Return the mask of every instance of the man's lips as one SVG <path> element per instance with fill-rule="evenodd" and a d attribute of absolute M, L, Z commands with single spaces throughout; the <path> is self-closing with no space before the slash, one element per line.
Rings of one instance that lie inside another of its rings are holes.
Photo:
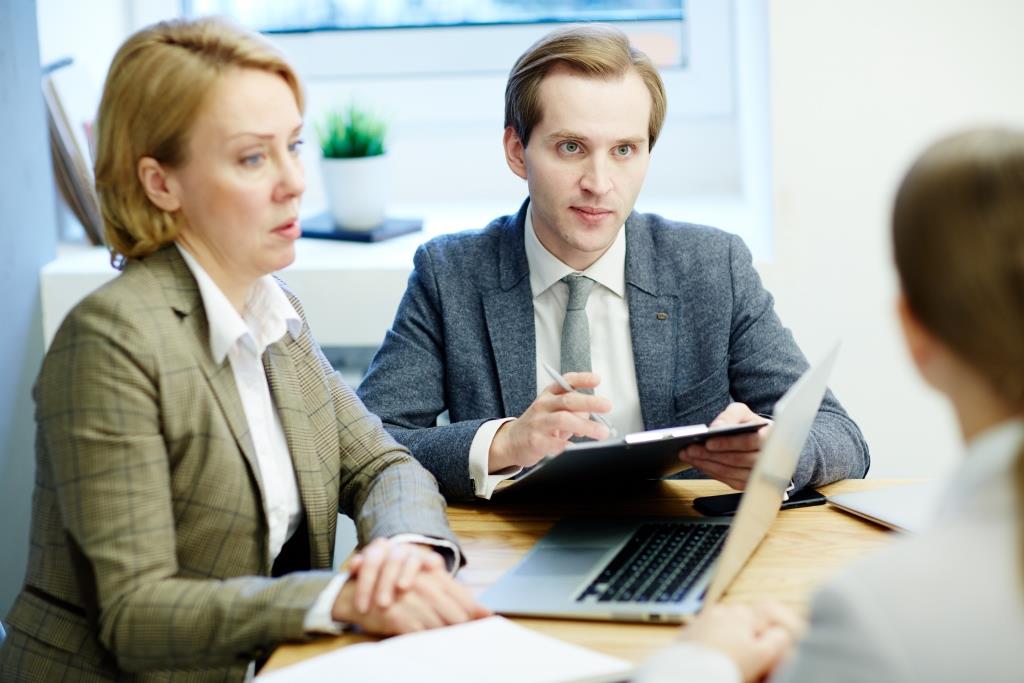
<path fill-rule="evenodd" d="M 613 211 L 597 207 L 575 206 L 570 206 L 571 210 L 582 220 L 587 223 L 594 224 L 598 224 L 613 213 Z"/>

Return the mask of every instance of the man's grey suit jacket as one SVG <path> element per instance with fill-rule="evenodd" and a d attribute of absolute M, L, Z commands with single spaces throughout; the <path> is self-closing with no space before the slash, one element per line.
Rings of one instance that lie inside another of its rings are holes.
<path fill-rule="evenodd" d="M 467 457 L 476 430 L 487 420 L 521 415 L 537 396 L 534 312 L 524 242 L 524 223 L 528 200 L 516 215 L 498 218 L 484 229 L 435 238 L 418 248 L 407 288 L 394 322 L 358 391 L 370 411 L 380 416 L 387 430 L 433 473 L 447 498 L 473 497 Z M 766 413 L 809 365 L 794 340 L 775 314 L 771 295 L 764 288 L 740 237 L 709 227 L 667 221 L 657 215 L 633 213 L 627 220 L 625 278 L 636 373 L 644 425 L 648 429 L 710 421 L 732 401 L 745 402 L 756 413 Z M 859 429 L 829 391 L 824 400 L 795 474 L 796 487 L 864 476 L 869 466 L 868 449 Z M 436 426 L 437 417 L 448 409 L 451 424 Z"/>

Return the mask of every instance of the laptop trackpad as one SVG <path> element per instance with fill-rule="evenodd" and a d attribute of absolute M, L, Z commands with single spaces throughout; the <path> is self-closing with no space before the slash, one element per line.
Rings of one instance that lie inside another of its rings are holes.
<path fill-rule="evenodd" d="M 608 552 L 608 548 L 550 547 L 539 549 L 531 555 L 527 561 L 514 570 L 515 575 L 532 576 L 549 576 L 583 574 L 587 572 Z"/>

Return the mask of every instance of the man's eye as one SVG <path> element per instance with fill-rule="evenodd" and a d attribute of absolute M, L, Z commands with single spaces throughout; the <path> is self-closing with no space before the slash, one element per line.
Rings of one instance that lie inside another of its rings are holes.
<path fill-rule="evenodd" d="M 580 146 L 577 142 L 571 141 L 568 141 L 561 143 L 560 147 L 563 152 L 570 154 L 575 154 L 580 151 Z"/>
<path fill-rule="evenodd" d="M 625 157 L 630 156 L 633 152 L 633 147 L 630 145 L 621 145 L 616 148 L 616 154 L 621 157 Z"/>

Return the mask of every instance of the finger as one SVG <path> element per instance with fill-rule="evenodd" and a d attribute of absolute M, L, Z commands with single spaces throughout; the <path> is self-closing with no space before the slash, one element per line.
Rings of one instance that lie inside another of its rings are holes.
<path fill-rule="evenodd" d="M 790 650 L 795 642 L 792 636 L 786 629 L 779 626 L 772 626 L 766 630 L 755 640 L 753 649 L 757 654 L 757 660 L 762 667 L 758 673 L 762 674 L 772 670 L 778 663 Z"/>
<path fill-rule="evenodd" d="M 707 440 L 704 445 L 706 449 L 711 452 L 734 451 L 756 451 L 760 450 L 762 444 L 762 440 L 758 433 L 750 433 L 741 435 L 713 437 Z"/>
<path fill-rule="evenodd" d="M 416 576 L 421 572 L 438 571 L 446 575 L 448 573 L 444 558 L 432 548 L 413 544 L 410 548 L 410 556 L 403 566 L 403 571 L 397 583 L 398 587 L 403 590 L 407 590 L 412 586 Z"/>
<path fill-rule="evenodd" d="M 735 467 L 708 460 L 696 460 L 691 463 L 705 474 L 728 485 L 737 490 L 742 490 L 744 489 L 751 470 L 748 468 Z"/>
<path fill-rule="evenodd" d="M 576 390 L 584 388 L 595 388 L 600 384 L 601 380 L 600 376 L 596 373 L 592 372 L 568 372 L 563 374 L 563 378 Z M 563 389 L 557 393 L 565 393 Z"/>
<path fill-rule="evenodd" d="M 604 397 L 575 393 L 567 393 L 559 395 L 543 396 L 537 399 L 534 404 L 536 411 L 533 416 L 535 419 L 542 420 L 549 416 L 564 413 L 570 413 L 585 421 L 590 421 L 592 414 L 604 414 L 610 412 L 612 408 L 612 404 L 610 400 Z"/>
<path fill-rule="evenodd" d="M 551 432 L 569 433 L 598 440 L 606 439 L 609 435 L 606 425 L 590 420 L 588 416 L 582 416 L 576 413 L 564 411 L 558 411 L 549 415 L 548 420 L 551 425 Z"/>
<path fill-rule="evenodd" d="M 355 602 L 357 610 L 364 615 L 368 612 L 374 587 L 376 583 L 381 565 L 385 560 L 387 543 L 386 539 L 375 539 L 362 552 L 363 558 L 362 565 L 359 572 L 356 576 L 356 589 Z"/>
<path fill-rule="evenodd" d="M 712 462 L 702 462 L 694 465 L 694 467 L 705 475 L 726 484 L 737 491 L 743 491 L 746 487 L 751 475 L 752 470 L 740 468 L 733 468 L 726 465 L 722 465 Z"/>
<path fill-rule="evenodd" d="M 561 395 L 577 392 L 582 389 L 593 389 L 601 382 L 595 373 L 579 373 L 566 373 L 563 377 L 572 388 L 572 390 L 565 389 L 562 384 L 556 381 L 546 386 L 538 397 Z M 579 378 L 575 382 L 572 378 Z"/>
<path fill-rule="evenodd" d="M 726 407 L 708 426 L 718 426 L 734 424 L 741 424 L 762 419 L 745 404 L 738 402 L 733 402 Z"/>
<path fill-rule="evenodd" d="M 448 593 L 442 581 L 435 578 L 430 580 L 423 577 L 416 581 L 415 590 L 426 603 L 445 624 L 452 624 L 461 623 L 469 620 L 471 611 L 463 606 L 454 596 Z"/>
<path fill-rule="evenodd" d="M 423 629 L 437 628 L 446 624 L 436 610 L 432 601 L 420 589 L 418 580 L 416 587 L 412 590 L 403 594 L 402 599 L 406 604 L 406 608 L 415 614 L 415 619 L 421 624 Z"/>
<path fill-rule="evenodd" d="M 566 413 L 562 415 L 571 416 L 565 425 L 570 436 L 581 436 L 599 441 L 606 439 L 609 435 L 607 427 L 599 422 L 590 419 L 590 415 L 575 413 Z"/>
<path fill-rule="evenodd" d="M 680 450 L 680 458 L 686 461 L 708 459 L 710 455 L 708 450 L 701 444 L 691 444 Z"/>
<path fill-rule="evenodd" d="M 694 462 L 707 463 L 714 463 L 737 468 L 752 469 L 756 464 L 759 455 L 759 451 L 730 451 L 718 452 L 706 451 L 702 454 L 691 458 Z"/>
<path fill-rule="evenodd" d="M 396 583 L 404 565 L 411 554 L 408 544 L 394 544 L 389 550 L 388 556 L 382 564 L 375 588 L 376 604 L 384 609 L 393 602 Z"/>
<path fill-rule="evenodd" d="M 552 411 L 561 410 L 584 414 L 595 413 L 608 413 L 612 408 L 612 402 L 607 397 L 573 392 L 547 397 L 546 406 Z"/>
<path fill-rule="evenodd" d="M 806 627 L 806 621 L 793 610 L 777 602 L 771 601 L 754 605 L 753 608 L 765 627 L 777 626 L 785 629 L 794 640 L 801 637 Z"/>
<path fill-rule="evenodd" d="M 400 571 L 397 578 L 396 585 L 401 590 L 407 590 L 412 584 L 415 577 L 420 571 L 423 565 L 423 560 L 418 553 L 410 553 L 402 563 Z"/>
<path fill-rule="evenodd" d="M 425 630 L 426 626 L 417 609 L 409 606 L 412 599 L 411 594 L 404 594 L 396 603 L 387 608 L 383 615 L 384 627 L 381 635 L 397 635 Z"/>
<path fill-rule="evenodd" d="M 454 579 L 449 577 L 449 581 L 445 584 L 445 588 L 449 596 L 454 600 L 468 613 L 475 619 L 490 615 L 492 611 L 477 602 L 473 597 L 472 593 L 464 586 Z"/>
<path fill-rule="evenodd" d="M 438 570 L 447 575 L 448 569 L 444 556 L 434 548 L 425 546 L 419 548 L 421 560 L 425 567 L 431 570 Z"/>

